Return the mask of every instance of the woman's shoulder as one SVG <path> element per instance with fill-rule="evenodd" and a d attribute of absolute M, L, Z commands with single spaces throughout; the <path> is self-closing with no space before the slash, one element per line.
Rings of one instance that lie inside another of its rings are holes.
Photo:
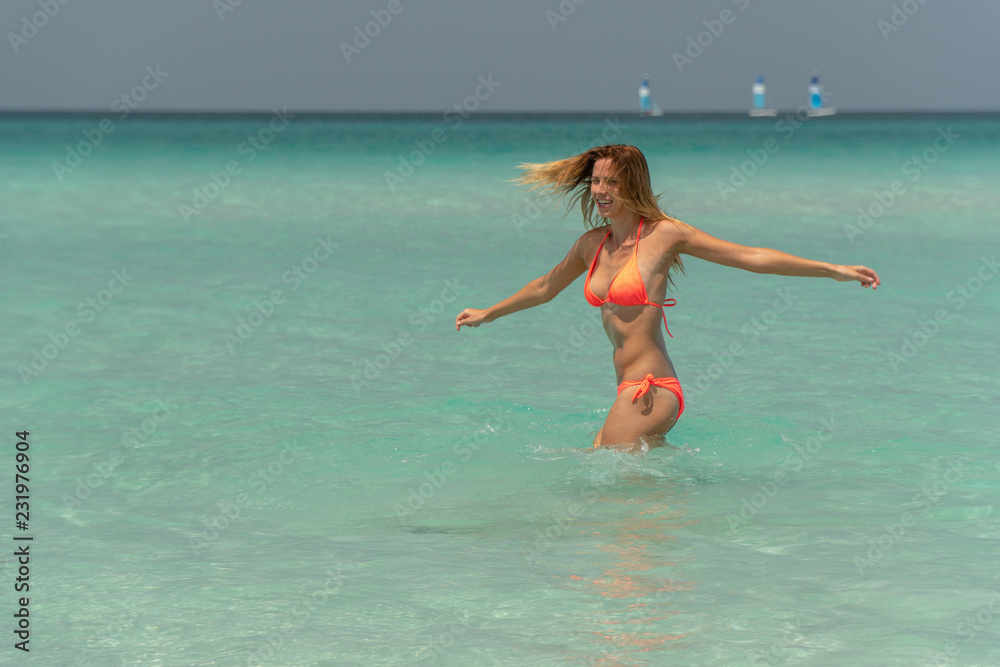
<path fill-rule="evenodd" d="M 675 228 L 679 226 L 685 226 L 685 223 L 671 216 L 665 214 L 660 217 L 646 222 L 650 230 L 659 229 L 665 227 L 671 227 Z"/>
<path fill-rule="evenodd" d="M 691 229 L 689 225 L 675 218 L 665 215 L 663 217 L 653 220 L 648 223 L 648 234 L 652 238 L 659 238 L 665 240 L 683 237 L 687 229 Z"/>
<path fill-rule="evenodd" d="M 651 246 L 652 252 L 663 257 L 676 257 L 693 234 L 697 234 L 697 230 L 690 225 L 665 214 L 663 217 L 651 222 L 647 245 Z"/>
<path fill-rule="evenodd" d="M 610 229 L 610 225 L 603 225 L 601 226 L 589 229 L 582 234 L 577 240 L 577 244 L 589 246 L 591 245 L 598 244 L 604 239 Z"/>
<path fill-rule="evenodd" d="M 610 229 L 610 225 L 603 225 L 598 227 L 592 228 L 586 231 L 578 238 L 574 244 L 574 248 L 581 258 L 586 259 L 594 255 Z"/>
<path fill-rule="evenodd" d="M 603 238 L 611 228 L 609 223 L 591 228 L 584 232 L 580 239 L 588 238 Z"/>

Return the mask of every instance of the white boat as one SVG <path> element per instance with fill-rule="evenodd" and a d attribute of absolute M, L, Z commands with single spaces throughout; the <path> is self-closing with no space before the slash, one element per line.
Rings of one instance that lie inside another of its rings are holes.
<path fill-rule="evenodd" d="M 640 116 L 650 117 L 661 116 L 662 112 L 659 108 L 655 100 L 651 96 L 649 84 L 649 74 L 644 74 L 642 82 L 639 88 Z"/>
<path fill-rule="evenodd" d="M 808 117 L 818 117 L 834 115 L 837 112 L 835 108 L 823 106 L 823 87 L 819 82 L 818 75 L 813 75 L 809 87 L 809 94 Z"/>
<path fill-rule="evenodd" d="M 762 75 L 758 77 L 752 88 L 753 100 L 753 108 L 749 110 L 750 117 L 772 117 L 777 115 L 777 109 L 766 108 L 766 89 Z"/>

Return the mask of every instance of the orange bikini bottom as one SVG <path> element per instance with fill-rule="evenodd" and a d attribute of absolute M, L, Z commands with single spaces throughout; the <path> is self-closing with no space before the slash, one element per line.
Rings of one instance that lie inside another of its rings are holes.
<path fill-rule="evenodd" d="M 679 404 L 679 411 L 677 417 L 679 419 L 684 410 L 684 402 L 683 393 L 679 381 L 674 377 L 654 378 L 650 372 L 642 381 L 626 381 L 621 383 L 618 388 L 618 395 L 626 388 L 634 386 L 638 387 L 632 399 L 633 403 L 649 391 L 650 387 L 653 386 L 666 389 L 674 393 L 678 400 Z"/>

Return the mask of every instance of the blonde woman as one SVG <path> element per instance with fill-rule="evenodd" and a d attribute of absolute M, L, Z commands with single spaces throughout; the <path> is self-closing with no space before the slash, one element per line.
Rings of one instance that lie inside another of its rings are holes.
<path fill-rule="evenodd" d="M 570 196 L 569 207 L 578 201 L 589 228 L 575 243 L 564 259 L 548 273 L 530 282 L 512 296 L 486 309 L 465 309 L 456 317 L 456 329 L 478 326 L 515 312 L 548 302 L 585 272 L 584 296 L 591 305 L 601 308 L 603 325 L 613 348 L 613 362 L 619 384 L 618 395 L 594 441 L 595 447 L 612 445 L 627 449 L 660 444 L 684 411 L 683 392 L 668 354 L 660 324 L 661 318 L 669 336 L 664 308 L 675 305 L 674 299 L 665 299 L 672 272 L 683 269 L 681 254 L 756 273 L 810 277 L 827 277 L 842 281 L 859 281 L 863 287 L 877 288 L 881 281 L 875 271 L 863 266 L 846 266 L 805 259 L 767 248 L 752 248 L 717 239 L 662 212 L 653 193 L 648 166 L 642 153 L 634 146 L 613 145 L 594 148 L 572 158 L 541 164 L 525 164 L 519 181 L 561 196 Z"/>

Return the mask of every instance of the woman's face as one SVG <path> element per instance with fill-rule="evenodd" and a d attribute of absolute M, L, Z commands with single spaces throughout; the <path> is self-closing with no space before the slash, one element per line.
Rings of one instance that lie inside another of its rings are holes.
<path fill-rule="evenodd" d="M 610 158 L 601 158 L 594 163 L 590 184 L 591 194 L 596 204 L 598 213 L 602 218 L 613 218 L 624 211 L 624 205 L 619 199 L 619 184 Z"/>

